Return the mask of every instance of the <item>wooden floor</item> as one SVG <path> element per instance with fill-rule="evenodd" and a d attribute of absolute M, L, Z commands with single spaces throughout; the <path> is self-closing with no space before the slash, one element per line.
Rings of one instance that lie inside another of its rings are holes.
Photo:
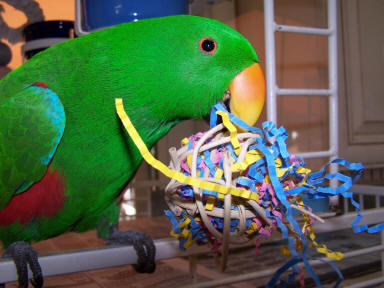
<path fill-rule="evenodd" d="M 224 278 L 233 275 L 261 270 L 281 265 L 288 259 L 280 256 L 280 247 L 275 244 L 267 244 L 260 248 L 259 255 L 255 255 L 253 248 L 241 249 L 231 252 L 227 271 L 223 273 L 219 272 L 211 255 L 205 255 L 199 256 L 197 271 L 197 279 L 192 279 L 189 269 L 189 260 L 184 258 L 175 258 L 157 262 L 157 270 L 152 274 L 139 274 L 130 266 L 126 266 L 50 277 L 46 277 L 44 287 L 50 288 L 67 287 L 92 288 L 101 287 L 109 288 L 117 287 L 130 287 L 134 288 L 149 287 L 180 287 L 192 284 L 196 281 L 205 281 Z M 103 246 L 104 242 L 96 237 L 96 231 L 90 231 L 82 234 L 74 233 L 67 233 L 58 237 L 32 244 L 39 254 L 58 252 Z M 331 239 L 319 238 L 319 242 L 329 241 L 328 247 L 341 251 L 346 251 L 376 245 L 379 239 L 370 235 L 358 234 L 347 235 L 343 232 L 338 234 L 332 234 Z M 138 229 L 148 234 L 155 239 L 169 237 L 170 225 L 168 220 L 164 217 L 155 217 L 123 222 L 119 228 L 123 230 Z M 356 277 L 371 278 L 365 274 L 376 272 L 380 255 L 367 255 L 356 259 L 336 263 L 341 269 L 354 272 L 349 274 L 346 282 L 350 285 L 358 281 Z M 260 279 L 256 279 L 245 282 L 220 287 L 236 287 L 240 288 L 263 287 L 271 276 Z M 328 267 L 316 268 L 316 273 L 321 273 L 326 280 L 336 274 Z M 351 268 L 365 266 L 368 272 L 362 275 L 352 271 Z M 9 283 L 6 287 L 17 287 L 17 283 Z M 313 287 L 310 281 L 306 281 L 306 287 Z"/>

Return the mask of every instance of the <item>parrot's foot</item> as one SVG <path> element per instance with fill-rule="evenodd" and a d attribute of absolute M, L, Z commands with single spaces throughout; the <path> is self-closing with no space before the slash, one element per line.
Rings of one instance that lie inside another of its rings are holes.
<path fill-rule="evenodd" d="M 3 257 L 12 257 L 14 261 L 16 268 L 18 276 L 19 288 L 24 288 L 28 287 L 28 271 L 27 266 L 28 264 L 33 274 L 33 278 L 31 280 L 31 284 L 35 287 L 39 288 L 43 286 L 43 280 L 42 271 L 40 265 L 38 261 L 38 257 L 36 251 L 27 243 L 22 241 L 18 241 L 11 244 L 5 252 Z"/>
<path fill-rule="evenodd" d="M 155 259 L 156 249 L 152 239 L 147 235 L 141 232 L 136 230 L 124 231 L 119 231 L 116 227 L 108 239 L 106 239 L 106 245 L 121 244 L 125 244 L 132 245 L 136 251 L 138 258 L 137 264 L 132 265 L 136 271 L 140 273 L 153 273 L 156 267 L 155 263 Z"/>

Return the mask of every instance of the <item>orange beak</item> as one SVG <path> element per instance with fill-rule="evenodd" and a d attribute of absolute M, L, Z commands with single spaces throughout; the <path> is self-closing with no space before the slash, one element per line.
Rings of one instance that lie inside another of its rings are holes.
<path fill-rule="evenodd" d="M 246 122 L 248 125 L 253 126 L 257 122 L 265 102 L 265 80 L 264 75 L 259 64 L 257 62 L 251 66 L 246 68 L 235 77 L 230 84 L 229 89 L 231 95 L 230 98 L 230 112 Z"/>

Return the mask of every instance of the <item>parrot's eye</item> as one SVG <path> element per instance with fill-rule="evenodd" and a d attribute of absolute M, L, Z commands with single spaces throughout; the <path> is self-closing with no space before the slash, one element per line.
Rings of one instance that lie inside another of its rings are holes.
<path fill-rule="evenodd" d="M 206 54 L 212 54 L 216 51 L 217 47 L 217 44 L 215 40 L 209 37 L 205 37 L 201 39 L 200 39 L 199 43 L 199 47 L 200 51 Z"/>

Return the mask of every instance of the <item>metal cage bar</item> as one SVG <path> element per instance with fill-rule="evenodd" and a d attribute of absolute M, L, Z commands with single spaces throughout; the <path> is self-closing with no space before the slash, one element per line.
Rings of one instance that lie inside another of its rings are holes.
<path fill-rule="evenodd" d="M 331 158 L 335 158 L 338 157 L 338 147 L 339 143 L 338 138 L 339 134 L 338 127 L 338 73 L 337 69 L 338 65 L 337 46 L 337 0 L 328 0 L 328 25 L 331 32 L 329 36 L 328 45 L 328 51 L 329 57 L 328 66 L 329 88 L 332 92 L 330 96 L 329 102 L 329 106 L 330 140 L 330 150 L 333 152 Z M 331 165 L 331 173 L 337 172 L 337 168 Z"/>
<path fill-rule="evenodd" d="M 298 95 L 303 96 L 301 95 L 308 96 L 312 95 L 319 96 L 330 96 L 332 93 L 332 91 L 328 89 L 288 89 L 276 88 L 276 95 L 289 96 L 293 96 L 293 95 L 297 96 Z"/>
<path fill-rule="evenodd" d="M 266 72 L 267 94 L 267 117 L 269 121 L 277 122 L 277 103 L 276 98 L 280 95 L 304 95 L 308 96 L 315 95 L 329 97 L 329 121 L 330 125 L 329 134 L 329 151 L 311 152 L 306 152 L 299 155 L 305 158 L 328 157 L 332 159 L 337 157 L 338 153 L 338 101 L 337 97 L 338 93 L 337 62 L 337 0 L 328 0 L 327 12 L 328 14 L 328 29 L 321 28 L 303 27 L 276 24 L 274 20 L 274 0 L 264 0 L 265 41 L 266 53 Z M 300 33 L 325 36 L 328 37 L 328 45 L 329 57 L 328 61 L 329 89 L 289 89 L 279 88 L 276 82 L 276 67 L 275 32 L 281 32 Z M 331 172 L 335 173 L 337 168 L 331 165 Z"/>
<path fill-rule="evenodd" d="M 289 25 L 275 24 L 275 31 L 280 32 L 298 33 L 303 34 L 320 35 L 327 36 L 331 34 L 332 33 L 330 29 L 317 28 L 307 27 L 295 26 Z"/>
<path fill-rule="evenodd" d="M 133 246 L 118 246 L 112 247 L 107 246 L 97 248 L 72 251 L 68 252 L 48 254 L 39 256 L 39 262 L 43 270 L 44 277 L 49 276 L 59 275 L 113 267 L 137 263 L 137 256 Z M 175 239 L 162 239 L 154 241 L 156 246 L 156 260 L 159 260 L 210 252 L 209 247 L 197 246 L 192 247 L 185 251 L 179 250 L 179 242 Z M 0 283 L 4 283 L 17 281 L 17 276 L 14 264 L 12 260 L 8 258 L 0 259 Z M 30 279 L 32 275 L 30 270 L 28 275 Z"/>
<path fill-rule="evenodd" d="M 264 0 L 264 11 L 265 33 L 266 64 L 266 70 L 267 106 L 267 119 L 275 123 L 277 122 L 277 109 L 276 92 L 277 88 L 276 81 L 276 68 L 275 45 L 275 39 L 274 34 L 275 30 L 274 13 L 274 0 Z"/>

